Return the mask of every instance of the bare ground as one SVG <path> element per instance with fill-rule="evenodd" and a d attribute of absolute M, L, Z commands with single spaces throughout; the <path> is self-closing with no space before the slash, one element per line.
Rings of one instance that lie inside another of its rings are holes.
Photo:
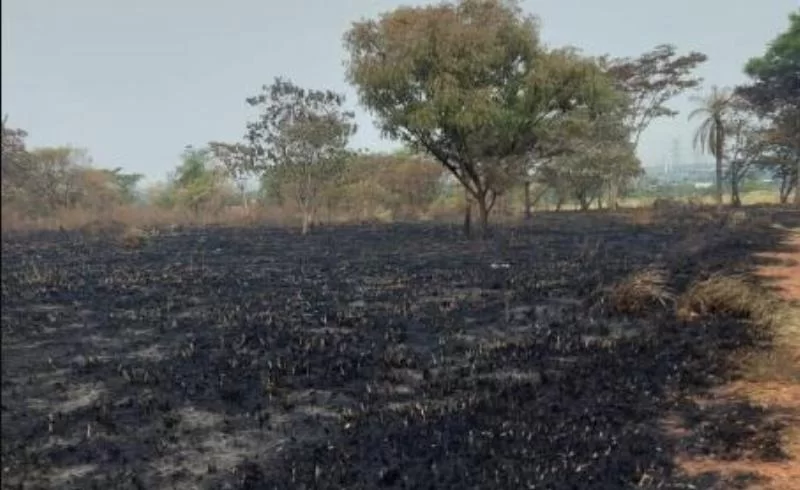
<path fill-rule="evenodd" d="M 2 488 L 718 488 L 776 486 L 796 468 L 786 385 L 757 385 L 769 394 L 760 399 L 744 398 L 735 387 L 757 382 L 743 376 L 736 356 L 774 351 L 774 342 L 736 315 L 678 317 L 669 303 L 626 315 L 614 311 L 605 300 L 604 289 L 648 266 L 665 270 L 669 289 L 680 295 L 694 281 L 714 273 L 755 274 L 756 254 L 789 252 L 786 230 L 764 225 L 763 221 L 798 222 L 797 212 L 765 209 L 752 211 L 759 219 L 733 228 L 690 217 L 668 223 L 631 223 L 624 215 L 568 213 L 538 216 L 532 225 L 498 230 L 494 238 L 482 245 L 460 239 L 457 229 L 436 224 L 322 229 L 304 239 L 284 230 L 261 228 L 208 228 L 158 236 L 135 250 L 54 234 L 3 236 L 2 399 Z"/>
<path fill-rule="evenodd" d="M 786 301 L 788 313 L 779 328 L 775 344 L 770 352 L 744 360 L 748 369 L 743 378 L 716 388 L 704 399 L 708 406 L 739 404 L 743 406 L 759 407 L 772 412 L 769 423 L 774 428 L 780 428 L 776 437 L 781 443 L 774 450 L 784 452 L 784 458 L 765 458 L 758 454 L 746 454 L 741 458 L 730 460 L 712 457 L 694 457 L 690 455 L 681 455 L 679 459 L 681 467 L 692 474 L 715 473 L 722 475 L 727 484 L 747 480 L 753 483 L 751 488 L 770 490 L 791 490 L 800 488 L 800 234 L 796 230 L 784 240 L 784 251 L 759 253 L 756 258 L 761 262 L 755 274 L 774 287 L 776 293 Z M 747 418 L 739 414 L 735 414 L 742 418 L 740 432 L 753 431 L 747 425 Z M 695 434 L 683 433 L 683 437 L 689 437 Z"/>

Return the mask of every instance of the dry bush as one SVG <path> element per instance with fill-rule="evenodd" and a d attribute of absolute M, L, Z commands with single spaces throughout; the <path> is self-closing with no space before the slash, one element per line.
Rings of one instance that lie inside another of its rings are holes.
<path fill-rule="evenodd" d="M 137 227 L 127 227 L 117 238 L 118 243 L 121 247 L 129 249 L 138 249 L 145 245 L 149 234 L 142 229 Z"/>
<path fill-rule="evenodd" d="M 106 239 L 118 236 L 124 233 L 127 227 L 124 223 L 112 219 L 106 220 L 95 219 L 95 220 L 88 222 L 77 227 L 77 229 L 85 239 Z M 67 229 L 72 229 L 72 226 L 65 226 L 61 225 L 62 228 Z"/>
<path fill-rule="evenodd" d="M 100 237 L 123 233 L 127 227 L 137 227 L 142 229 L 155 228 L 167 228 L 177 226 L 234 225 L 246 226 L 261 223 L 266 223 L 282 225 L 290 224 L 295 217 L 281 209 L 267 209 L 255 207 L 245 212 L 238 206 L 226 207 L 212 213 L 204 213 L 196 214 L 184 209 L 163 209 L 153 206 L 119 206 L 101 211 L 81 208 L 60 210 L 51 216 L 42 218 L 23 218 L 10 212 L 3 211 L 2 227 L 3 231 L 56 230 L 76 230 L 88 237 Z"/>
<path fill-rule="evenodd" d="M 652 205 L 631 208 L 626 211 L 626 216 L 631 224 L 642 226 L 657 226 L 666 228 L 683 226 L 697 222 L 705 223 L 714 219 L 710 212 L 703 210 L 702 206 L 692 202 L 688 203 L 674 199 L 658 198 L 653 201 Z"/>
<path fill-rule="evenodd" d="M 741 228 L 743 225 L 748 224 L 749 220 L 749 216 L 746 210 L 740 209 L 736 209 L 724 214 L 721 218 L 721 222 L 726 228 L 733 229 Z"/>
<path fill-rule="evenodd" d="M 605 290 L 605 300 L 611 310 L 618 313 L 627 314 L 640 314 L 657 307 L 666 307 L 666 305 L 674 302 L 674 295 L 670 290 L 667 284 L 667 274 L 663 269 L 651 267 L 633 273 Z"/>
<path fill-rule="evenodd" d="M 654 224 L 656 220 L 656 215 L 652 207 L 640 207 L 631 209 L 629 216 L 631 224 L 643 226 Z"/>
<path fill-rule="evenodd" d="M 781 320 L 784 309 L 769 292 L 761 288 L 741 275 L 729 275 L 715 274 L 708 278 L 694 283 L 677 299 L 677 313 L 679 318 L 686 319 L 710 315 L 728 315 L 748 319 L 758 326 L 771 327 Z"/>
<path fill-rule="evenodd" d="M 684 203 L 680 201 L 674 199 L 664 198 L 658 198 L 653 201 L 652 209 L 658 212 L 669 212 L 682 211 L 689 207 Z"/>

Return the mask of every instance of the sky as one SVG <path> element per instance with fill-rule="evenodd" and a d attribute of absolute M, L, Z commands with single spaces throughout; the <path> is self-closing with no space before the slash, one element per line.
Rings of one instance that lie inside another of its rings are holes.
<path fill-rule="evenodd" d="M 345 81 L 342 37 L 353 21 L 370 18 L 401 5 L 432 3 L 409 0 L 229 0 L 222 2 L 207 0 L 2 0 L 2 113 L 9 116 L 9 125 L 29 131 L 28 146 L 68 145 L 88 149 L 96 165 L 145 174 L 149 182 L 163 179 L 178 163 L 185 145 L 201 146 L 209 141 L 240 141 L 247 121 L 254 114 L 244 101 L 278 76 L 288 77 L 300 86 L 334 90 L 347 94 L 347 104 L 356 111 L 359 131 L 352 141 L 352 147 L 387 151 L 397 145 L 382 139 L 369 114 L 359 107 L 355 92 Z M 788 27 L 788 13 L 800 7 L 800 0 L 524 0 L 523 10 L 540 17 L 542 41 L 553 47 L 573 45 L 592 55 L 635 56 L 661 43 L 674 43 L 682 53 L 693 49 L 708 54 L 709 60 L 697 73 L 705 79 L 704 86 L 732 86 L 747 80 L 741 70 L 747 59 L 764 53 L 768 42 Z M 684 95 L 670 104 L 681 113 L 676 118 L 655 122 L 643 136 L 638 153 L 645 166 L 662 166 L 676 148 L 682 161 L 703 161 L 691 148 L 694 124 L 686 121 L 693 104 Z"/>

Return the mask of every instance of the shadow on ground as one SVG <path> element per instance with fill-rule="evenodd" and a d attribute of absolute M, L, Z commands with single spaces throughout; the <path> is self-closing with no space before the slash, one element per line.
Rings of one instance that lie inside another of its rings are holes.
<path fill-rule="evenodd" d="M 654 264 L 667 268 L 673 289 L 683 291 L 691 281 L 719 272 L 751 273 L 757 252 L 780 250 L 787 230 L 767 225 L 765 221 L 798 219 L 795 212 L 764 208 L 751 213 L 774 218 L 729 225 L 687 220 L 674 225 L 632 225 L 619 214 L 544 214 L 525 226 L 500 229 L 489 243 L 476 243 L 460 239 L 458 229 L 440 225 L 401 225 L 323 229 L 304 239 L 284 230 L 217 228 L 162 235 L 133 251 L 56 234 L 3 237 L 2 414 L 3 488 L 555 488 L 745 488 L 756 481 L 749 475 L 685 474 L 675 463 L 684 454 L 729 458 L 786 459 L 780 444 L 781 415 L 736 400 L 702 403 L 710 391 L 738 375 L 729 358 L 732 351 L 769 348 L 769 337 L 736 318 L 678 320 L 670 307 L 639 316 L 612 315 L 593 293 L 635 271 Z"/>

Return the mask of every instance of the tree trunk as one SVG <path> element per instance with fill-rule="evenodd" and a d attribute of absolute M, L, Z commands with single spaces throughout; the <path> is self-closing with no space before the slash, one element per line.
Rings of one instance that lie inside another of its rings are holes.
<path fill-rule="evenodd" d="M 464 216 L 463 227 L 464 233 L 466 237 L 471 237 L 471 226 L 472 202 L 472 198 L 468 190 L 466 188 L 464 189 L 465 195 L 465 203 Z"/>
<path fill-rule="evenodd" d="M 531 206 L 530 185 L 531 185 L 530 181 L 525 181 L 524 186 L 524 218 L 526 221 L 531 219 Z"/>
<path fill-rule="evenodd" d="M 721 156 L 716 158 L 716 167 L 715 171 L 716 175 L 716 196 L 715 196 L 717 207 L 721 208 L 723 204 L 723 177 L 722 160 Z"/>
<path fill-rule="evenodd" d="M 733 207 L 741 207 L 741 202 L 739 190 L 739 180 L 737 164 L 735 162 L 731 162 L 731 167 L 730 171 L 731 175 L 731 203 Z"/>
<path fill-rule="evenodd" d="M 718 208 L 722 208 L 723 204 L 723 171 L 724 133 L 721 122 L 717 122 L 716 129 L 717 133 L 715 158 L 716 162 L 715 170 L 716 184 L 716 203 Z"/>
<path fill-rule="evenodd" d="M 781 180 L 779 191 L 779 200 L 780 204 L 787 204 L 788 200 L 792 188 L 791 181 L 791 176 L 786 176 L 784 175 Z"/>
<path fill-rule="evenodd" d="M 607 203 L 609 209 L 616 211 L 618 209 L 619 185 L 615 178 L 613 178 L 609 184 L 608 195 L 608 199 Z"/>
<path fill-rule="evenodd" d="M 795 185 L 795 193 L 794 202 L 796 206 L 800 207 L 800 158 L 798 158 L 796 162 L 795 175 L 794 181 Z"/>
<path fill-rule="evenodd" d="M 478 203 L 479 216 L 480 236 L 483 238 L 488 238 L 489 234 L 488 220 L 490 211 L 487 201 L 487 196 L 482 196 L 481 198 L 477 199 Z"/>
<path fill-rule="evenodd" d="M 302 225 L 301 234 L 304 235 L 308 234 L 308 233 L 310 226 L 311 214 L 308 210 L 304 209 L 302 211 Z"/>
<path fill-rule="evenodd" d="M 588 211 L 591 206 L 593 199 L 585 194 L 579 194 L 575 196 L 579 203 L 580 209 L 583 211 Z"/>

